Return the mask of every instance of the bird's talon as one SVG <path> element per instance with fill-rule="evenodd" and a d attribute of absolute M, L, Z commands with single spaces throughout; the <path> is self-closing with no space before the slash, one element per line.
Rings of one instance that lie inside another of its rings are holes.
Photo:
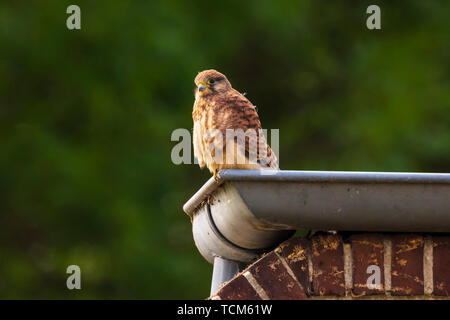
<path fill-rule="evenodd" d="M 216 181 L 218 181 L 218 179 L 219 179 L 217 175 L 218 171 L 216 168 L 213 173 L 213 176 Z"/>

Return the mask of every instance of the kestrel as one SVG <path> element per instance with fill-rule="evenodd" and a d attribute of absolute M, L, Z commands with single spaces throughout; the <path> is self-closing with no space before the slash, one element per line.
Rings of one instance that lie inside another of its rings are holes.
<path fill-rule="evenodd" d="M 260 120 L 255 107 L 247 98 L 232 87 L 226 76 L 215 70 L 206 70 L 199 73 L 194 80 L 196 86 L 195 91 L 195 100 L 192 114 L 194 123 L 193 136 L 194 155 L 198 160 L 199 165 L 202 169 L 206 165 L 215 178 L 220 169 L 245 169 L 250 170 L 279 169 L 276 156 L 268 145 L 262 131 Z"/>

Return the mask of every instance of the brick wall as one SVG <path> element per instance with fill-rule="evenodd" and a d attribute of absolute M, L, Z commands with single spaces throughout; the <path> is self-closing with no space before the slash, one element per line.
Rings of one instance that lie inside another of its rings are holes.
<path fill-rule="evenodd" d="M 317 234 L 310 238 L 292 238 L 262 257 L 220 288 L 210 299 L 248 299 L 252 300 L 265 299 L 450 299 L 450 235 L 384 234 L 354 234 L 347 236 L 324 234 Z"/>

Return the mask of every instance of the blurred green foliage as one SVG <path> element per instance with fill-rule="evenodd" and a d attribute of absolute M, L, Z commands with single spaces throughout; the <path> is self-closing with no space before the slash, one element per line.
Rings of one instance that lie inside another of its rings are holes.
<path fill-rule="evenodd" d="M 280 128 L 280 163 L 282 169 L 311 170 L 361 170 L 450 172 L 450 1 L 377 1 L 381 8 L 382 30 L 370 32 L 366 27 L 368 1 L 205 1 L 193 3 L 174 1 L 32 1 L 16 0 L 0 2 L 0 298 L 205 298 L 209 292 L 211 266 L 200 256 L 193 243 L 189 219 L 182 211 L 182 204 L 211 176 L 194 165 L 173 165 L 170 158 L 171 149 L 176 143 L 169 140 L 174 128 L 192 128 L 193 80 L 199 70 L 214 68 L 226 74 L 235 88 L 242 92 L 257 106 L 264 128 Z M 78 264 L 82 271 L 82 290 L 68 291 L 65 286 L 66 269 L 69 264 Z M 66 27 L 66 7 L 76 3 L 82 8 L 82 30 L 70 32 Z"/>

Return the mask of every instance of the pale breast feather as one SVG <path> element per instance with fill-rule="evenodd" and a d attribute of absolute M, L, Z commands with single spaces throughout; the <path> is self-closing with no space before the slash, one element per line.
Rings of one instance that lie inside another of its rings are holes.
<path fill-rule="evenodd" d="M 203 154 L 202 133 L 202 128 L 201 123 L 199 120 L 195 121 L 194 120 L 193 135 L 193 141 L 194 155 L 197 159 L 200 167 L 202 168 L 205 166 L 205 162 Z"/>

